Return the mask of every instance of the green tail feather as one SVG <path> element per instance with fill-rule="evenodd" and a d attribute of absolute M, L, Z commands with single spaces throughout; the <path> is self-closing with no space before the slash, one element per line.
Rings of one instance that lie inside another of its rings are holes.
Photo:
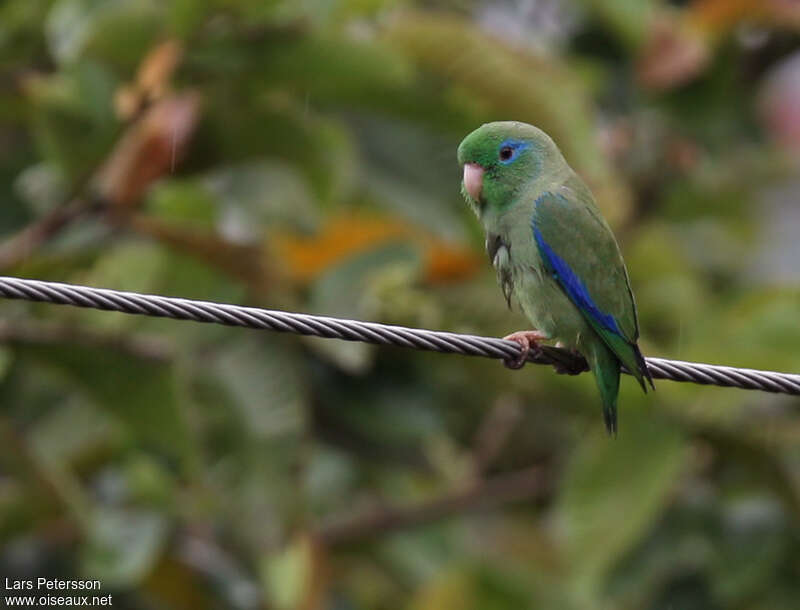
<path fill-rule="evenodd" d="M 601 397 L 603 408 L 603 417 L 608 433 L 616 436 L 617 430 L 617 399 L 619 390 L 620 372 L 620 361 L 613 351 L 603 342 L 597 339 L 586 355 L 589 365 L 594 374 Z"/>
<path fill-rule="evenodd" d="M 648 390 L 647 381 L 653 389 L 655 389 L 651 375 L 646 363 L 638 347 L 635 343 L 630 343 L 625 339 L 619 335 L 603 328 L 599 328 L 593 325 L 595 330 L 605 343 L 613 352 L 617 358 L 636 379 L 646 394 Z"/>

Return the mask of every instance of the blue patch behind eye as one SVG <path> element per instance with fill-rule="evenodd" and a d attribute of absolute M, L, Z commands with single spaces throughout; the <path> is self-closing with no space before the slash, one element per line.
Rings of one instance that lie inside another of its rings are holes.
<path fill-rule="evenodd" d="M 508 159 L 498 161 L 504 165 L 508 165 L 516 160 L 521 152 L 531 146 L 530 142 L 510 138 L 503 141 L 499 146 L 498 151 L 502 150 L 503 148 L 508 147 L 512 149 L 512 156 Z"/>
<path fill-rule="evenodd" d="M 543 236 L 533 221 L 532 226 L 536 242 L 548 269 L 570 298 L 580 309 L 605 328 L 617 334 L 621 334 L 616 321 L 613 316 L 602 311 L 593 301 L 585 285 L 564 260 L 556 254 L 554 250 L 545 242 Z"/>

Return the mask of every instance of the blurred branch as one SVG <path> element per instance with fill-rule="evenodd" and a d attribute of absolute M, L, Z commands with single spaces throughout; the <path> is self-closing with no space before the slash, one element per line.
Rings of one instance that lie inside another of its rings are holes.
<path fill-rule="evenodd" d="M 71 193 L 54 209 L 0 244 L 0 270 L 8 269 L 22 262 L 38 248 L 61 232 L 86 213 L 113 211 L 115 220 L 123 219 L 139 203 L 146 189 L 156 180 L 166 173 L 173 172 L 178 162 L 182 159 L 200 115 L 200 97 L 196 92 L 170 93 L 168 81 L 181 58 L 181 48 L 177 43 L 168 41 L 155 47 L 144 59 L 136 81 L 118 92 L 117 101 L 118 112 L 127 126 L 114 143 L 107 156 L 98 166 L 76 181 Z"/>
<path fill-rule="evenodd" d="M 519 471 L 494 477 L 474 484 L 466 489 L 445 494 L 430 501 L 407 507 L 388 507 L 376 509 L 361 515 L 334 518 L 317 529 L 316 538 L 325 544 L 335 545 L 409 528 L 462 513 L 542 496 L 550 489 L 551 480 L 541 467 L 536 466 Z"/>
<path fill-rule="evenodd" d="M 365 460 L 371 463 L 387 463 L 395 466 L 400 465 L 420 471 L 431 471 L 430 463 L 418 449 L 410 444 L 399 446 L 389 443 L 377 441 L 368 434 L 355 429 L 345 421 L 337 417 L 338 409 L 327 408 L 318 399 L 311 402 L 311 417 L 313 434 L 319 439 L 357 455 L 358 459 Z"/>
<path fill-rule="evenodd" d="M 263 292 L 271 285 L 275 274 L 269 264 L 270 259 L 265 249 L 259 244 L 241 244 L 232 242 L 209 230 L 202 230 L 165 222 L 142 214 L 127 217 L 127 226 L 138 233 L 149 237 L 176 250 L 186 252 L 223 271 L 242 280 L 258 292 Z"/>
<path fill-rule="evenodd" d="M 0 443 L 4 449 L 0 456 L 1 460 L 19 472 L 23 479 L 34 484 L 36 490 L 40 492 L 43 499 L 49 500 L 40 509 L 42 513 L 63 511 L 54 525 L 54 531 L 60 531 L 68 538 L 72 538 L 72 527 L 81 532 L 88 529 L 89 502 L 78 482 L 64 470 L 62 465 L 49 462 L 45 457 L 37 453 L 30 444 L 27 437 L 19 432 L 13 421 L 5 417 L 0 417 Z"/>
<path fill-rule="evenodd" d="M 475 475 L 480 476 L 500 454 L 512 435 L 522 417 L 522 412 L 519 402 L 514 396 L 505 395 L 499 397 L 482 421 L 477 431 L 474 443 L 473 456 Z"/>
<path fill-rule="evenodd" d="M 167 343 L 155 337 L 142 337 L 118 334 L 109 334 L 70 325 L 52 324 L 35 324 L 19 320 L 0 321 L 0 343 L 46 345 L 54 343 L 70 343 L 105 349 L 114 349 L 138 358 L 159 361 L 167 361 L 171 359 L 173 350 Z"/>
<path fill-rule="evenodd" d="M 4 270 L 15 266 L 24 261 L 34 251 L 59 233 L 77 219 L 91 210 L 100 208 L 92 205 L 93 202 L 78 198 L 57 207 L 43 217 L 38 219 L 9 238 L 0 243 L 0 269 Z"/>

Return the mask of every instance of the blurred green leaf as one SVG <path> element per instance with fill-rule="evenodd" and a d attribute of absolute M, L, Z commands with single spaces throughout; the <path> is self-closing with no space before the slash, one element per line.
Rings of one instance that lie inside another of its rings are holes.
<path fill-rule="evenodd" d="M 113 113 L 112 100 L 113 91 L 118 82 L 107 67 L 98 62 L 86 61 L 71 66 L 53 75 L 32 77 L 26 87 L 32 112 L 32 126 L 38 147 L 47 162 L 54 164 L 59 172 L 69 181 L 85 179 L 110 148 L 118 129 L 118 124 Z"/>
<path fill-rule="evenodd" d="M 298 435 L 302 431 L 306 416 L 305 409 L 306 403 L 300 369 L 296 360 L 277 338 L 269 336 L 259 337 L 242 337 L 218 355 L 214 366 L 219 379 L 229 394 L 244 423 L 245 429 L 252 438 L 262 440 Z"/>
<path fill-rule="evenodd" d="M 267 595 L 275 608 L 287 610 L 293 608 L 301 607 L 313 584 L 313 552 L 308 539 L 298 539 L 281 552 L 264 559 L 262 570 L 264 585 Z"/>
<path fill-rule="evenodd" d="M 485 565 L 444 573 L 424 587 L 409 606 L 409 610 L 443 610 L 455 607 L 472 610 L 492 610 L 513 607 L 530 607 L 532 597 L 524 584 Z"/>
<path fill-rule="evenodd" d="M 639 308 L 642 350 L 649 355 L 790 371 L 800 370 L 796 254 L 796 81 L 798 11 L 791 3 L 513 0 L 10 0 L 0 3 L 0 229 L 9 237 L 27 227 L 44 242 L 22 242 L 5 274 L 496 336 L 529 324 L 519 310 L 508 311 L 484 253 L 482 228 L 460 198 L 455 149 L 461 138 L 485 121 L 531 121 L 550 133 L 618 231 Z M 645 396 L 628 376 L 622 383 L 619 438 L 604 437 L 592 376 L 558 376 L 543 367 L 513 373 L 492 361 L 17 301 L 3 301 L 0 369 L 0 573 L 101 578 L 130 608 L 510 608 L 795 608 L 798 596 L 798 494 L 793 480 L 800 430 L 794 397 L 665 382 Z M 547 483 L 535 500 L 472 510 L 489 498 L 450 504 L 450 495 L 534 464 Z M 354 534 L 320 548 L 308 537 L 343 517 Z M 86 203 L 84 214 L 62 226 L 50 216 L 69 199 Z M 194 125 L 188 140 L 165 100 L 179 100 Z M 519 418 L 503 425 L 495 415 L 502 404 L 518 405 Z M 129 204 L 110 211 L 102 196 Z"/>
<path fill-rule="evenodd" d="M 187 223 L 187 225 L 213 227 L 217 216 L 216 200 L 202 182 L 195 180 L 170 179 L 157 183 L 149 194 L 146 206 L 146 211 L 167 221 Z"/>
<path fill-rule="evenodd" d="M 636 543 L 663 508 L 667 495 L 676 486 L 676 478 L 684 467 L 687 454 L 680 433 L 666 422 L 645 414 L 627 412 L 623 420 L 625 433 L 614 440 L 598 435 L 591 439 L 585 439 L 571 461 L 557 506 L 564 537 L 565 559 L 571 567 L 572 586 L 579 599 L 591 599 L 608 571 L 620 557 Z"/>
<path fill-rule="evenodd" d="M 614 31 L 626 43 L 635 46 L 640 44 L 644 41 L 647 34 L 646 30 L 654 15 L 658 3 L 652 0 L 580 0 L 582 4 L 608 27 Z"/>
<path fill-rule="evenodd" d="M 131 66 L 155 39 L 159 29 L 161 13 L 158 3 L 151 0 L 56 0 L 45 23 L 49 46 L 54 57 L 60 62 L 66 64 L 75 62 L 83 56 L 92 54 Z"/>
<path fill-rule="evenodd" d="M 475 122 L 483 118 L 517 120 L 536 124 L 546 131 L 557 141 L 567 160 L 576 167 L 593 188 L 599 203 L 606 214 L 614 220 L 622 218 L 628 213 L 629 195 L 596 146 L 586 92 L 581 82 L 559 61 L 530 54 L 524 54 L 502 46 L 467 22 L 449 17 L 424 16 L 410 13 L 403 18 L 397 19 L 387 33 L 388 41 L 410 55 L 425 69 L 466 91 L 481 104 L 482 111 Z"/>
<path fill-rule="evenodd" d="M 367 189 L 397 215 L 420 226 L 424 226 L 445 238 L 456 241 L 464 239 L 463 213 L 465 209 L 451 185 L 458 183 L 460 178 L 455 159 L 457 142 L 422 129 L 412 123 L 384 120 L 374 117 L 361 116 L 355 123 L 364 158 L 363 179 Z M 450 184 L 442 180 L 442 176 L 451 176 Z M 426 151 L 423 156 L 418 151 Z"/>
<path fill-rule="evenodd" d="M 154 512 L 128 509 L 97 508 L 89 522 L 91 526 L 86 543 L 81 550 L 81 573 L 85 579 L 99 579 L 104 588 L 115 589 L 128 588 L 138 585 L 153 567 L 166 541 L 167 523 L 162 516 Z"/>
<path fill-rule="evenodd" d="M 310 299 L 311 312 L 332 316 L 349 317 L 353 316 L 363 319 L 372 319 L 374 311 L 372 296 L 372 289 L 377 279 L 384 274 L 388 268 L 400 266 L 414 268 L 419 267 L 419 256 L 413 247 L 405 244 L 394 244 L 390 242 L 347 259 L 322 275 L 312 288 Z M 374 356 L 375 348 L 369 344 L 358 342 L 332 341 L 310 338 L 306 340 L 315 351 L 328 357 L 345 371 L 357 373 L 366 371 Z"/>
<path fill-rule="evenodd" d="M 171 367 L 166 363 L 146 360 L 121 353 L 113 349 L 99 349 L 75 345 L 50 345 L 41 347 L 26 346 L 22 352 L 25 356 L 29 356 L 63 374 L 99 407 L 109 412 L 125 424 L 127 430 L 136 441 L 152 446 L 170 457 L 182 459 L 189 457 L 191 446 L 189 432 L 185 424 L 178 384 Z"/>
<path fill-rule="evenodd" d="M 314 227 L 317 215 L 312 196 L 306 181 L 293 167 L 279 162 L 263 160 L 249 163 L 234 167 L 220 169 L 206 176 L 204 182 L 207 189 L 214 194 L 220 203 L 219 216 L 219 228 L 221 233 L 233 241 L 261 241 L 266 228 L 276 225 L 296 226 L 307 231 Z"/>

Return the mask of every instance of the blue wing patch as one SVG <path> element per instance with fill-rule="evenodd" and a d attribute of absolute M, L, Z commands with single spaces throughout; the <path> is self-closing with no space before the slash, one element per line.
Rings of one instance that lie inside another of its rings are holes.
<path fill-rule="evenodd" d="M 548 270 L 565 291 L 569 297 L 580 309 L 603 327 L 621 336 L 621 334 L 615 318 L 599 309 L 592 299 L 583 281 L 574 273 L 570 267 L 545 241 L 540 231 L 532 220 L 531 224 L 538 248 Z"/>

